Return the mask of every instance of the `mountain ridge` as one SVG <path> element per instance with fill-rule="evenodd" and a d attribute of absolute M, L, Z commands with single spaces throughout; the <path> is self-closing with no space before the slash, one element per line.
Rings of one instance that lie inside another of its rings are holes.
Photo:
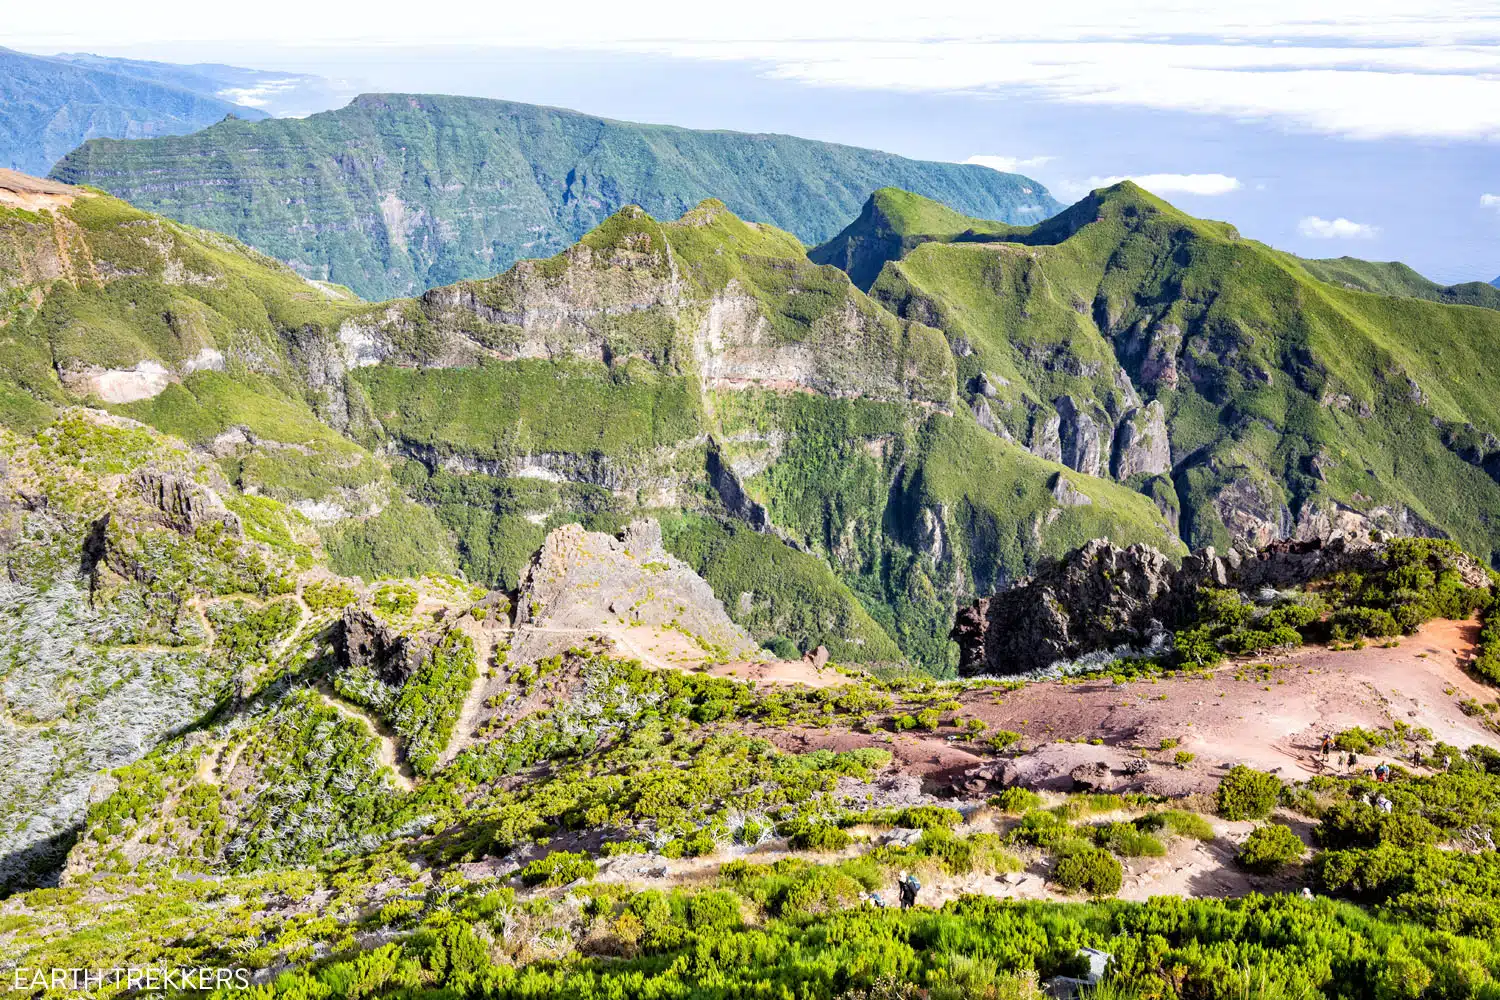
<path fill-rule="evenodd" d="M 987 213 L 1035 221 L 1058 207 L 1042 185 L 975 165 L 937 163 L 796 137 L 625 123 L 567 110 L 496 100 L 413 94 L 371 94 L 306 119 L 223 123 L 202 136 L 163 143 L 87 143 L 57 166 L 56 179 L 100 186 L 142 207 L 203 227 L 227 232 L 314 277 L 349 286 L 367 298 L 388 298 L 501 272 L 518 258 L 551 256 L 573 243 L 619 208 L 634 202 L 658 217 L 673 218 L 714 196 L 747 219 L 776 225 L 814 243 L 837 231 L 875 188 L 897 182 Z M 211 167 L 201 154 L 212 149 Z"/>
<path fill-rule="evenodd" d="M 57 161 L 85 140 L 100 136 L 135 136 L 188 132 L 214 124 L 230 114 L 250 119 L 265 118 L 264 112 L 183 87 L 167 80 L 136 76 L 117 71 L 110 60 L 88 64 L 24 53 L 0 47 L 0 96 L 8 110 L 0 119 L 0 164 L 31 174 L 45 174 Z"/>

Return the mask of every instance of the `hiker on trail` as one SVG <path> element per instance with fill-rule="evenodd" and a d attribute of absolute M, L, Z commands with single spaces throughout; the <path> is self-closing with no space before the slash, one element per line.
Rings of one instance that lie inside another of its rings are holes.
<path fill-rule="evenodd" d="M 1333 741 L 1331 735 L 1324 734 L 1321 741 L 1321 752 L 1323 759 L 1327 759 L 1333 747 Z"/>
<path fill-rule="evenodd" d="M 1352 771 L 1357 766 L 1358 758 L 1356 754 L 1352 751 L 1348 754 L 1347 761 L 1347 766 Z"/>
<path fill-rule="evenodd" d="M 900 900 L 902 909 L 909 909 L 915 905 L 918 892 L 920 888 L 920 883 L 915 877 L 903 871 L 899 880 Z"/>

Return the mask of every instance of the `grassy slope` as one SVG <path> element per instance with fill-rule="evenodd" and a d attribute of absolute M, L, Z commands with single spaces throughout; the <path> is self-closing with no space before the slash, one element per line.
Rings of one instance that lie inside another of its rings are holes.
<path fill-rule="evenodd" d="M 1058 207 L 1036 182 L 976 166 L 913 161 L 874 151 L 780 136 L 701 131 L 612 121 L 558 109 L 470 98 L 410 95 L 366 95 L 345 108 L 299 120 L 228 122 L 184 139 L 91 142 L 59 164 L 57 175 L 68 182 L 98 184 L 137 204 L 195 224 L 229 232 L 312 275 L 348 285 L 368 298 L 388 297 L 501 271 L 518 258 L 545 256 L 565 248 L 626 204 L 637 203 L 657 217 L 674 218 L 706 197 L 719 197 L 743 217 L 776 225 L 814 243 L 836 232 L 875 188 L 897 184 L 992 217 L 1036 221 Z M 291 201 L 278 192 L 297 190 Z"/>
<path fill-rule="evenodd" d="M 888 265 L 871 292 L 906 315 L 919 315 L 972 344 L 976 353 L 958 363 L 961 382 L 981 369 L 1012 381 L 1001 389 L 1000 418 L 1024 441 L 1032 410 L 1064 391 L 1083 394 L 1110 410 L 1114 358 L 1141 383 L 1139 334 L 1174 324 L 1185 334 L 1177 387 L 1154 386 L 1169 415 L 1177 491 L 1184 505 L 1183 535 L 1193 545 L 1229 540 L 1212 498 L 1229 482 L 1252 480 L 1295 511 L 1318 498 L 1333 498 L 1360 508 L 1397 503 L 1487 555 L 1500 543 L 1487 512 L 1500 506 L 1494 481 L 1443 444 L 1443 428 L 1472 425 L 1480 435 L 1500 430 L 1499 382 L 1481 360 L 1500 337 L 1500 317 L 1490 310 L 1352 290 L 1316 280 L 1302 261 L 1239 237 L 1230 227 L 1189 217 L 1128 183 L 1098 192 L 1046 224 L 1011 230 L 1006 243 L 966 245 L 927 243 Z"/>
<path fill-rule="evenodd" d="M 835 265 L 845 270 L 858 287 L 868 291 L 886 261 L 900 258 L 921 243 L 932 241 L 946 242 L 974 238 L 1003 236 L 1016 228 L 1005 223 L 968 216 L 938 201 L 896 188 L 876 190 L 864 205 L 858 218 L 831 239 L 809 251 L 809 257 L 817 263 Z"/>
<path fill-rule="evenodd" d="M 1413 297 L 1451 304 L 1475 305 L 1500 310 L 1500 290 L 1492 284 L 1476 281 L 1444 286 L 1432 281 L 1401 262 L 1371 262 L 1345 256 L 1332 259 L 1299 260 L 1300 265 L 1318 280 L 1359 290 L 1395 296 Z"/>

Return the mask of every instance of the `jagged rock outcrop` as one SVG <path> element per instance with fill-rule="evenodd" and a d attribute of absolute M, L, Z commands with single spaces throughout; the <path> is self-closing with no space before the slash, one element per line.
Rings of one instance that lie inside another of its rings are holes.
<path fill-rule="evenodd" d="M 1166 556 L 1150 546 L 1135 545 L 1122 549 L 1103 539 L 1094 539 L 1036 577 L 992 597 L 982 599 L 959 612 L 951 635 L 960 645 L 960 673 L 1013 673 L 1043 668 L 1059 660 L 1072 659 L 1088 651 L 1142 643 L 1143 638 L 1161 629 L 1176 614 L 1173 580 L 1178 570 Z"/>
<path fill-rule="evenodd" d="M 1060 463 L 1064 460 L 1060 433 L 1061 419 L 1055 412 L 1034 418 L 1027 448 L 1035 455 L 1046 460 Z"/>
<path fill-rule="evenodd" d="M 550 653 L 560 640 L 565 646 L 576 642 L 576 633 L 612 632 L 632 626 L 646 626 L 685 634 L 710 655 L 728 659 L 754 659 L 758 648 L 748 634 L 731 620 L 709 585 L 686 564 L 664 550 L 659 522 L 644 519 L 631 522 L 619 536 L 587 531 L 577 524 L 563 525 L 550 533 L 527 569 L 519 588 L 513 658 L 521 662 Z"/>
<path fill-rule="evenodd" d="M 147 503 L 160 513 L 163 524 L 185 535 L 193 534 L 200 526 L 219 522 L 234 537 L 242 537 L 243 531 L 239 517 L 229 510 L 215 491 L 182 475 L 155 468 L 137 470 L 132 481 L 137 491 Z"/>
<path fill-rule="evenodd" d="M 1054 402 L 1058 409 L 1061 459 L 1062 463 L 1085 475 L 1098 476 L 1101 469 L 1101 427 L 1095 416 L 1083 408 L 1070 396 L 1061 396 Z"/>
<path fill-rule="evenodd" d="M 366 668 L 390 687 L 399 687 L 421 666 L 441 637 L 439 632 L 404 633 L 381 619 L 367 607 L 355 606 L 346 610 L 333 634 L 333 645 L 340 668 Z"/>
<path fill-rule="evenodd" d="M 1154 637 L 1175 628 L 1192 608 L 1199 586 L 1232 587 L 1243 591 L 1300 586 L 1345 571 L 1369 572 L 1381 565 L 1385 545 L 1355 536 L 1336 536 L 1327 540 L 1279 541 L 1248 554 L 1233 550 L 1220 554 L 1209 546 L 1184 558 L 1179 566 L 1150 546 L 1117 547 L 1105 539 L 1094 539 L 1036 576 L 959 611 L 951 635 L 960 645 L 960 674 L 1012 674 L 1047 668 L 1056 662 L 1121 647 L 1146 648 Z M 1467 587 L 1489 587 L 1486 567 L 1467 555 L 1458 555 L 1454 564 Z"/>

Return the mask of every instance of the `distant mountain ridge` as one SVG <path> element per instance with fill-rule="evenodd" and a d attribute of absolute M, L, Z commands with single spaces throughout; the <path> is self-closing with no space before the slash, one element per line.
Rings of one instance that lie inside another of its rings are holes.
<path fill-rule="evenodd" d="M 201 134 L 136 142 L 91 141 L 59 163 L 52 176 L 70 183 L 90 184 L 176 220 L 232 234 L 309 277 L 346 285 L 368 299 L 385 298 L 500 272 L 518 259 L 555 255 L 627 204 L 637 204 L 656 217 L 675 218 L 705 198 L 717 197 L 739 216 L 788 230 L 807 244 L 826 240 L 839 230 L 877 188 L 896 186 L 945 202 L 960 212 L 1017 223 L 1036 223 L 1060 208 L 1041 184 L 980 166 L 910 160 L 887 153 L 786 136 L 696 130 L 615 121 L 572 111 L 496 100 L 429 95 L 369 94 L 340 109 L 296 121 L 226 122 Z"/>
<path fill-rule="evenodd" d="M 264 118 L 266 113 L 183 85 L 194 80 L 188 73 L 174 79 L 165 69 L 149 76 L 120 71 L 120 61 L 94 57 L 72 59 L 37 56 L 0 48 L 0 165 L 36 175 L 44 174 L 65 154 L 86 140 L 99 137 L 139 138 L 192 132 L 232 115 L 249 119 Z M 164 67 L 168 64 L 139 64 Z"/>

